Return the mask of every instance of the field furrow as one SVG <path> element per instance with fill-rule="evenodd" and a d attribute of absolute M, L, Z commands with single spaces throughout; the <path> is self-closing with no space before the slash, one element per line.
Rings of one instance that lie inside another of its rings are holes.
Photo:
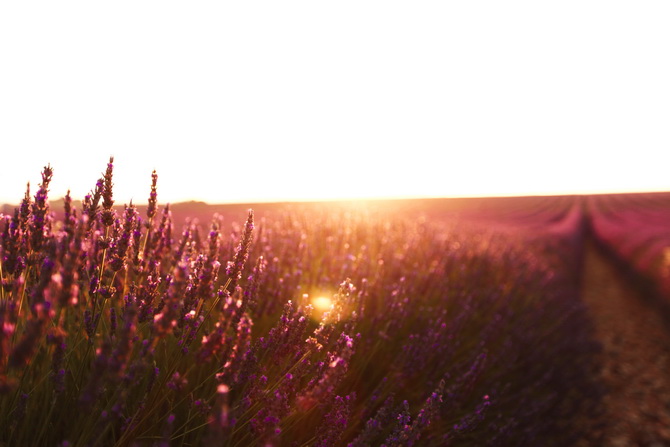
<path fill-rule="evenodd" d="M 670 333 L 664 314 L 653 303 L 653 299 L 633 283 L 620 268 L 592 243 L 587 243 L 586 252 L 583 297 L 593 317 L 597 337 L 603 345 L 600 374 L 608 392 L 603 400 L 603 424 L 585 445 L 610 446 L 661 446 L 670 445 Z"/>

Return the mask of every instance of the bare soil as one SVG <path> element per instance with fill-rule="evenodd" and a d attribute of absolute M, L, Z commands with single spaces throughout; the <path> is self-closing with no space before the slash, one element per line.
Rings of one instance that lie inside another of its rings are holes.
<path fill-rule="evenodd" d="M 594 429 L 588 438 L 579 443 L 579 447 L 594 446 L 602 447 L 651 446 L 655 447 L 670 446 L 670 326 L 666 309 L 659 307 L 657 298 L 633 279 L 611 258 L 590 241 L 586 250 L 582 294 L 594 321 L 596 336 L 602 345 L 600 377 L 607 390 L 603 403 L 603 416 L 599 426 Z"/>

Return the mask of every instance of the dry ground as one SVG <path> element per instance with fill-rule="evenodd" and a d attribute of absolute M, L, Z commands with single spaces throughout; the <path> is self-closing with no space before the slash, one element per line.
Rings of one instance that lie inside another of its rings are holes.
<path fill-rule="evenodd" d="M 601 426 L 593 432 L 589 439 L 582 442 L 580 446 L 618 447 L 633 446 L 670 446 L 670 327 L 667 313 L 655 305 L 652 298 L 591 242 L 587 245 L 583 289 L 584 299 L 593 316 L 597 336 L 603 346 L 600 375 L 608 391 L 604 399 L 604 417 Z"/>

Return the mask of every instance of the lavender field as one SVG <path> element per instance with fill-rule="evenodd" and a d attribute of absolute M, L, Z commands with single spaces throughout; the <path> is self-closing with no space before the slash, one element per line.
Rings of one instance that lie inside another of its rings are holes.
<path fill-rule="evenodd" d="M 400 205 L 286 204 L 192 216 L 157 201 L 157 175 L 147 176 L 147 203 L 118 206 L 113 197 L 113 161 L 81 205 L 66 197 L 56 210 L 47 197 L 53 169 L 45 167 L 41 184 L 0 220 L 0 325 L 0 445 L 108 446 L 475 446 L 574 445 L 591 429 L 604 391 L 595 373 L 599 346 L 580 294 L 584 240 L 588 231 L 587 202 L 577 197 L 542 198 L 457 203 L 451 208 L 416 202 Z"/>

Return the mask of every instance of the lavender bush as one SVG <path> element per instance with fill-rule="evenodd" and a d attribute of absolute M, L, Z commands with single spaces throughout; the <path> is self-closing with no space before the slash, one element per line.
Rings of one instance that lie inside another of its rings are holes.
<path fill-rule="evenodd" d="M 332 212 L 328 208 L 286 212 L 258 225 L 252 211 L 229 232 L 218 215 L 205 230 L 191 221 L 176 232 L 169 207 L 157 207 L 157 173 L 152 175 L 147 214 L 141 215 L 133 204 L 113 206 L 113 164 L 113 159 L 78 211 L 66 196 L 62 220 L 55 221 L 46 199 L 53 169 L 45 167 L 41 184 L 33 199 L 28 191 L 13 216 L 4 216 L 1 226 L 0 353 L 0 445 L 117 446 L 144 445 L 321 446 L 568 445 L 576 439 L 600 394 L 592 376 L 594 346 L 579 298 L 573 260 L 580 250 L 579 226 L 532 236 L 471 232 L 457 226 L 408 218 L 388 220 L 368 213 Z"/>

